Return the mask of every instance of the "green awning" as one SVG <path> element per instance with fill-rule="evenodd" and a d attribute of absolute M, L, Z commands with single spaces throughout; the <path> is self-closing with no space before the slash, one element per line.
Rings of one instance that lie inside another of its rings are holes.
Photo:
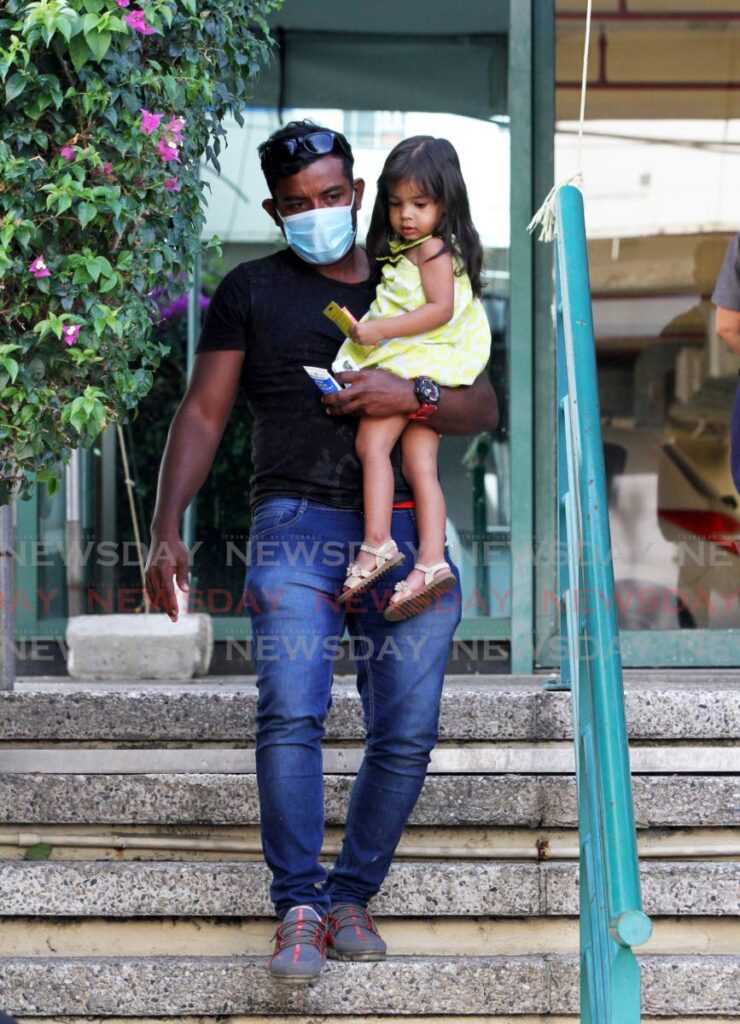
<path fill-rule="evenodd" d="M 271 67 L 263 71 L 252 98 L 254 106 L 337 108 L 355 110 L 410 110 L 447 112 L 485 118 L 507 113 L 508 2 L 501 0 L 377 0 L 371 5 L 323 0 L 286 0 L 285 8 L 268 19 L 278 44 Z"/>

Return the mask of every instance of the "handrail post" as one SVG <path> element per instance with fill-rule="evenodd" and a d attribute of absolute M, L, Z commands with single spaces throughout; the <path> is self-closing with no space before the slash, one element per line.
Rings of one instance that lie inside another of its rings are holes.
<path fill-rule="evenodd" d="M 585 227 L 581 192 L 567 185 L 556 193 L 557 235 L 556 276 L 559 544 L 559 591 L 563 609 L 561 643 L 566 640 L 573 709 L 580 848 L 581 1014 L 582 1024 L 640 1024 L 640 974 L 632 948 L 648 940 L 653 926 L 642 910 L 612 562 Z"/>

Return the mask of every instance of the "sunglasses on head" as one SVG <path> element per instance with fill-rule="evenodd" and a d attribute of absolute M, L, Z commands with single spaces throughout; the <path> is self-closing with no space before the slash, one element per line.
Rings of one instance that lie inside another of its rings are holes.
<path fill-rule="evenodd" d="M 261 162 L 263 167 L 267 165 L 277 166 L 293 161 L 301 149 L 307 153 L 318 156 L 330 154 L 337 148 L 346 156 L 351 158 L 351 153 L 347 144 L 343 137 L 333 131 L 321 130 L 298 136 L 289 137 L 263 143 L 258 150 Z"/>

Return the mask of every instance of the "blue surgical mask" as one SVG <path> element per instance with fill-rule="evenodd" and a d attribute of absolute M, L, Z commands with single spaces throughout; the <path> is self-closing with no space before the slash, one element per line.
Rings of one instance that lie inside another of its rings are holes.
<path fill-rule="evenodd" d="M 321 265 L 333 263 L 344 257 L 353 244 L 357 228 L 352 224 L 352 215 L 355 199 L 354 194 L 351 205 L 339 207 L 325 207 L 311 210 L 285 218 L 279 215 L 284 227 L 286 240 L 291 249 L 303 260 L 312 264 Z"/>

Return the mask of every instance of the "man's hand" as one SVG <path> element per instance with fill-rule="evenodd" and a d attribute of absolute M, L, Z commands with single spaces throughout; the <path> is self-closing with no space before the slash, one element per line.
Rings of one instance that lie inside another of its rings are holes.
<path fill-rule="evenodd" d="M 334 415 L 363 415 L 383 418 L 398 415 L 410 415 L 418 410 L 419 402 L 415 396 L 413 380 L 406 380 L 380 368 L 352 372 L 348 371 L 336 374 L 337 381 L 352 387 L 322 397 L 327 413 Z M 472 385 L 448 388 L 442 386 L 439 407 L 425 423 L 439 433 L 461 436 L 478 434 L 483 431 L 496 429 L 499 417 L 496 396 L 487 373 L 483 371 Z"/>
<path fill-rule="evenodd" d="M 399 415 L 408 415 L 418 409 L 419 404 L 414 395 L 414 383 L 382 369 L 366 369 L 359 371 L 347 371 L 336 374 L 337 380 L 343 384 L 351 384 L 351 387 L 323 396 L 322 400 L 326 406 L 327 413 L 331 415 L 358 415 L 382 418 Z"/>
<path fill-rule="evenodd" d="M 177 532 L 159 538 L 153 533 L 145 570 L 147 597 L 152 608 L 160 608 L 167 613 L 173 622 L 178 620 L 178 604 L 172 577 L 176 577 L 178 587 L 185 592 L 189 589 L 188 576 L 189 560 L 188 551 Z"/>
<path fill-rule="evenodd" d="M 374 347 L 384 340 L 386 336 L 382 320 L 358 322 L 353 325 L 350 330 L 350 336 L 353 342 L 365 346 Z"/>

